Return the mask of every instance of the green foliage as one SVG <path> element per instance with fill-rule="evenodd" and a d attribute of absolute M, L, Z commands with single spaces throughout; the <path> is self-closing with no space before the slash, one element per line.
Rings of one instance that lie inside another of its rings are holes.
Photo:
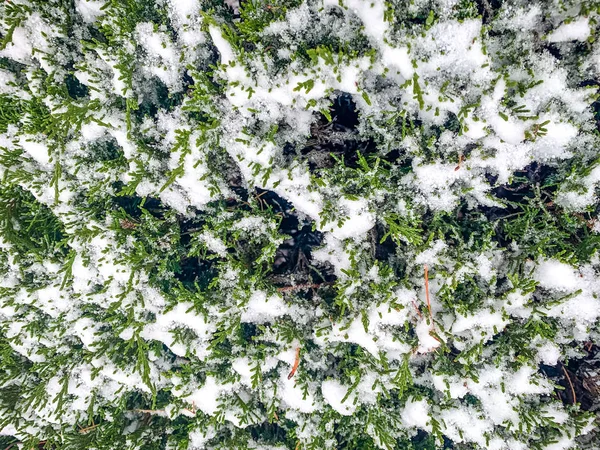
<path fill-rule="evenodd" d="M 17 186 L 3 186 L 0 190 L 0 234 L 5 241 L 11 243 L 21 255 L 27 255 L 40 261 L 46 258 L 56 259 L 62 257 L 66 248 L 64 231 L 61 223 L 47 206 L 40 203 L 28 192 Z"/>
<path fill-rule="evenodd" d="M 598 336 L 598 167 L 597 95 L 593 93 L 599 5 L 569 0 L 541 10 L 522 0 L 441 2 L 395 0 L 358 3 L 288 0 L 240 2 L 238 11 L 221 0 L 194 2 L 107 0 L 101 6 L 69 0 L 0 3 L 0 299 L 0 448 L 109 449 L 442 449 L 573 447 L 593 417 L 579 405 L 564 405 L 555 396 L 571 373 L 577 393 L 586 386 L 580 368 Z M 589 39 L 552 42 L 552 32 L 577 20 L 590 29 Z"/>

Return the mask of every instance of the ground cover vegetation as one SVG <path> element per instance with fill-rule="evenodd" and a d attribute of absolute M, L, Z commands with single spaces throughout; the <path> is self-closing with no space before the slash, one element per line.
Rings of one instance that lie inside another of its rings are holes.
<path fill-rule="evenodd" d="M 598 449 L 600 273 L 599 150 L 600 1 L 588 0 L 6 0 L 0 4 L 0 448 L 45 449 L 537 449 Z"/>

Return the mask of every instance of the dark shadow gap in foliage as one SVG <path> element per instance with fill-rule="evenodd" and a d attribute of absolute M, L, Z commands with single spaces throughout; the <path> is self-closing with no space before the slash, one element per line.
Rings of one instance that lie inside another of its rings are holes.
<path fill-rule="evenodd" d="M 166 208 L 159 199 L 152 197 L 145 197 L 143 198 L 137 195 L 131 196 L 118 196 L 114 198 L 115 205 L 121 208 L 130 216 L 135 219 L 139 219 L 142 215 L 144 210 L 149 212 L 153 216 L 158 219 L 163 219 Z"/>
<path fill-rule="evenodd" d="M 296 212 L 291 203 L 272 191 L 256 188 L 256 197 L 262 207 L 271 209 L 275 214 L 279 214 L 281 218 L 278 231 L 283 234 L 289 236 L 277 249 L 272 269 L 274 276 L 272 281 L 279 285 L 289 286 L 301 281 L 308 282 L 312 280 L 316 282 L 332 282 L 335 278 L 332 268 L 322 264 L 315 264 L 312 260 L 312 250 L 322 244 L 324 234 L 314 228 L 314 223 Z"/>
<path fill-rule="evenodd" d="M 502 248 L 514 241 L 519 241 L 524 257 L 536 258 L 540 253 L 550 257 L 558 254 L 573 255 L 580 261 L 588 261 L 600 244 L 600 237 L 591 231 L 591 220 L 594 216 L 590 212 L 582 213 L 567 212 L 553 202 L 556 192 L 565 175 L 555 168 L 537 163 L 533 163 L 520 171 L 515 172 L 511 183 L 495 187 L 492 191 L 493 195 L 505 203 L 505 207 L 496 207 L 478 206 L 477 211 L 485 216 L 494 226 L 495 232 L 494 239 Z M 493 186 L 496 182 L 497 176 L 487 175 L 488 181 Z"/>
<path fill-rule="evenodd" d="M 334 101 L 331 108 L 332 122 L 336 128 L 355 130 L 359 123 L 359 114 L 355 103 L 351 95 L 347 93 L 341 93 Z"/>
<path fill-rule="evenodd" d="M 503 3 L 503 0 L 476 0 L 477 9 L 482 18 L 484 24 L 487 24 L 491 22 L 495 14 L 495 12 L 499 10 Z"/>
<path fill-rule="evenodd" d="M 582 348 L 578 349 L 583 352 L 583 357 L 570 359 L 566 364 L 560 361 L 554 366 L 542 364 L 539 370 L 553 382 L 560 387 L 555 389 L 555 396 L 559 398 L 565 405 L 579 404 L 580 408 L 585 411 L 592 411 L 600 409 L 600 348 L 595 344 L 590 342 L 580 344 Z"/>
<path fill-rule="evenodd" d="M 75 100 L 89 96 L 89 88 L 81 83 L 73 74 L 68 74 L 65 78 L 65 83 L 69 96 Z"/>
<path fill-rule="evenodd" d="M 371 139 L 361 138 L 356 129 L 359 123 L 359 112 L 351 95 L 342 91 L 334 100 L 330 109 L 331 121 L 329 121 L 321 114 L 319 119 L 311 128 L 311 135 L 305 147 L 299 151 L 299 156 L 307 162 L 311 173 L 316 173 L 320 170 L 330 168 L 337 164 L 336 159 L 343 159 L 345 167 L 358 168 L 359 153 L 364 156 L 375 153 L 377 149 L 375 142 Z M 284 149 L 284 155 L 298 153 L 289 143 Z"/>
<path fill-rule="evenodd" d="M 214 262 L 196 257 L 185 257 L 179 262 L 179 266 L 174 273 L 175 278 L 180 281 L 186 286 L 194 286 L 197 284 L 201 291 L 202 290 L 206 289 L 210 283 L 218 274 Z"/>
<path fill-rule="evenodd" d="M 287 232 L 291 237 L 283 242 L 277 250 L 274 266 L 274 273 L 278 274 L 289 273 L 296 273 L 301 272 L 305 273 L 310 271 L 311 249 L 322 244 L 323 234 L 318 231 L 313 231 L 311 225 L 305 225 L 301 228 Z"/>
<path fill-rule="evenodd" d="M 379 221 L 372 230 L 373 250 L 373 256 L 375 260 L 386 263 L 396 255 L 398 247 L 390 235 L 383 239 L 387 232 L 386 226 Z"/>
<path fill-rule="evenodd" d="M 270 422 L 265 422 L 255 425 L 251 425 L 246 428 L 253 440 L 260 442 L 277 444 L 276 443 L 285 442 L 288 438 L 286 429 L 276 422 L 268 423 Z"/>
<path fill-rule="evenodd" d="M 136 110 L 132 113 L 140 123 L 146 117 L 156 117 L 158 110 L 170 112 L 183 103 L 185 91 L 175 92 L 171 93 L 165 83 L 156 77 L 153 77 L 145 82 L 145 89 L 142 101 Z"/>

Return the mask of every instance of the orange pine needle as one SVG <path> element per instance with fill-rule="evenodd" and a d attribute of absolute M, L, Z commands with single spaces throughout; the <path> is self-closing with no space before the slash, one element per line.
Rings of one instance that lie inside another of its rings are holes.
<path fill-rule="evenodd" d="M 296 350 L 296 352 L 295 361 L 291 371 L 288 376 L 288 380 L 292 378 L 296 372 L 297 369 L 299 365 L 300 359 L 300 348 L 299 346 Z"/>

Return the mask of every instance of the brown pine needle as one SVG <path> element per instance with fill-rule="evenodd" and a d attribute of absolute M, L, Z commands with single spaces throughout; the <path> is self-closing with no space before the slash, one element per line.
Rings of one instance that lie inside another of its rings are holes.
<path fill-rule="evenodd" d="M 316 289 L 322 286 L 332 285 L 334 283 L 328 282 L 323 282 L 325 283 L 313 284 L 301 284 L 290 286 L 281 287 L 277 288 L 278 293 L 279 292 L 286 292 L 298 290 L 309 289 Z"/>
<path fill-rule="evenodd" d="M 288 376 L 288 380 L 292 378 L 296 372 L 297 369 L 299 365 L 300 359 L 300 348 L 299 346 L 296 350 L 296 352 L 295 361 L 291 371 Z"/>
<path fill-rule="evenodd" d="M 433 329 L 431 330 L 430 331 L 429 335 L 437 341 L 441 343 L 443 342 L 434 334 L 433 333 L 434 330 Z"/>
<path fill-rule="evenodd" d="M 160 414 L 165 413 L 165 410 L 159 410 L 141 409 L 134 409 L 133 411 L 138 413 L 153 414 Z"/>
<path fill-rule="evenodd" d="M 577 403 L 575 402 L 577 401 L 575 392 L 574 387 L 566 369 L 564 365 L 564 364 L 561 363 L 561 366 L 564 373 L 566 377 L 570 387 L 572 395 L 573 400 L 573 404 Z"/>
<path fill-rule="evenodd" d="M 454 170 L 457 171 L 460 169 L 461 165 L 464 160 L 464 156 L 461 154 L 460 153 L 458 163 Z"/>
<path fill-rule="evenodd" d="M 415 309 L 418 314 L 421 319 L 423 318 L 423 316 L 415 301 L 413 300 L 412 302 Z"/>
<path fill-rule="evenodd" d="M 433 327 L 433 317 L 431 307 L 429 291 L 428 267 L 427 264 L 426 266 L 425 264 L 424 268 L 425 288 L 426 300 L 429 313 L 431 319 L 431 323 Z"/>
<path fill-rule="evenodd" d="M 94 429 L 99 425 L 95 424 L 84 428 L 83 429 L 80 425 L 80 429 L 79 432 L 81 433 L 85 433 Z"/>

